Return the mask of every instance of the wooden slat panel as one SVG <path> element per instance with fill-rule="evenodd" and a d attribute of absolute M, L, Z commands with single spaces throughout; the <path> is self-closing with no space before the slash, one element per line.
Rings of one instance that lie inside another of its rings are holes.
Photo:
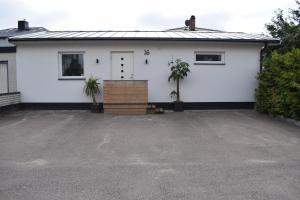
<path fill-rule="evenodd" d="M 103 94 L 104 98 L 104 113 L 121 114 L 146 114 L 148 99 L 148 81 L 124 81 L 112 80 L 104 81 L 104 90 Z"/>

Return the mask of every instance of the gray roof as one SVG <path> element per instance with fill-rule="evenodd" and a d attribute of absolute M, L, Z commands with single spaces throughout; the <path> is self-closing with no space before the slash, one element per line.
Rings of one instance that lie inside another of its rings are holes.
<path fill-rule="evenodd" d="M 27 30 L 23 30 L 21 31 L 17 29 L 19 28 L 12 28 L 4 29 L 0 30 L 0 38 L 5 38 L 15 36 L 31 33 L 33 33 L 42 31 L 46 31 L 48 30 L 42 27 L 31 27 Z"/>
<path fill-rule="evenodd" d="M 258 42 L 262 43 L 266 42 L 271 43 L 279 43 L 280 40 L 261 34 L 251 34 L 240 32 L 230 32 L 205 30 L 197 31 L 172 31 L 167 31 L 46 31 L 12 37 L 8 40 L 13 41 L 52 41 L 75 40 L 147 40 L 158 41 L 156 40 L 165 41 L 222 41 L 245 42 Z"/>

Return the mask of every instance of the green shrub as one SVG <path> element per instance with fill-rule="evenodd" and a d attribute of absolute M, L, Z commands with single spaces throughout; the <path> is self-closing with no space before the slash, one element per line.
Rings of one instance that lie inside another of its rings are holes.
<path fill-rule="evenodd" d="M 92 75 L 88 80 L 85 80 L 84 91 L 84 92 L 87 96 L 91 96 L 93 101 L 93 105 L 96 106 L 97 104 L 96 100 L 96 96 L 97 94 L 101 94 L 101 91 L 97 82 L 98 80 L 98 78 L 94 78 Z"/>
<path fill-rule="evenodd" d="M 275 115 L 282 115 L 286 117 L 295 119 L 300 121 L 300 49 L 293 49 L 293 50 L 284 54 L 280 54 L 274 51 L 271 56 L 268 57 L 264 60 L 263 69 L 258 75 L 259 84 L 256 90 L 256 109 L 261 112 L 268 113 Z"/>

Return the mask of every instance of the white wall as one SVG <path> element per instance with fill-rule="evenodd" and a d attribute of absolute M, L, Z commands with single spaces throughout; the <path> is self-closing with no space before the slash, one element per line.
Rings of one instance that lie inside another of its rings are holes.
<path fill-rule="evenodd" d="M 16 53 L 0 53 L 0 61 L 7 61 L 8 63 L 8 70 L 9 88 L 9 92 L 15 92 L 17 91 L 17 87 L 16 70 Z"/>
<path fill-rule="evenodd" d="M 180 58 L 191 65 L 191 72 L 187 78 L 181 83 L 181 97 L 184 102 L 254 102 L 254 90 L 256 86 L 256 75 L 259 70 L 259 55 L 262 44 L 220 43 L 186 42 L 119 42 L 116 41 L 112 42 L 105 41 L 91 42 L 66 42 L 62 43 L 54 42 L 17 43 L 17 75 L 18 89 L 21 93 L 22 98 L 21 102 L 91 102 L 83 93 L 84 80 L 58 80 L 58 51 L 85 51 L 84 60 L 84 68 L 86 77 L 93 75 L 98 77 L 102 80 L 111 79 L 111 51 L 134 51 L 134 71 L 136 80 L 149 80 L 149 102 L 171 102 L 169 94 L 176 85 L 167 81 L 170 71 L 168 64 L 172 59 Z M 194 65 L 194 51 L 225 51 L 225 59 L 226 65 Z M 150 49 L 150 56 L 144 56 L 144 49 Z M 100 59 L 100 64 L 96 63 L 96 58 Z M 149 64 L 145 64 L 146 57 L 149 61 Z"/>

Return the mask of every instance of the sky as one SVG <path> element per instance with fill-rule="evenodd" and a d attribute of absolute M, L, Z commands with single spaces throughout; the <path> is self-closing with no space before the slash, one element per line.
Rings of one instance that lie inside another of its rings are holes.
<path fill-rule="evenodd" d="M 75 0 L 0 0 L 0 29 L 11 28 L 16 27 L 18 20 L 26 19 L 30 26 L 41 26 L 51 30 L 136 30 L 162 30 L 184 26 L 184 22 L 192 15 L 196 15 L 196 26 L 198 27 L 215 29 L 229 31 L 238 31 L 252 33 L 266 33 L 265 24 L 271 21 L 275 11 L 279 8 L 286 11 L 290 8 L 296 8 L 295 0 L 223 0 L 191 0 L 187 1 L 169 0 L 93 0 L 83 0 L 79 1 Z"/>

